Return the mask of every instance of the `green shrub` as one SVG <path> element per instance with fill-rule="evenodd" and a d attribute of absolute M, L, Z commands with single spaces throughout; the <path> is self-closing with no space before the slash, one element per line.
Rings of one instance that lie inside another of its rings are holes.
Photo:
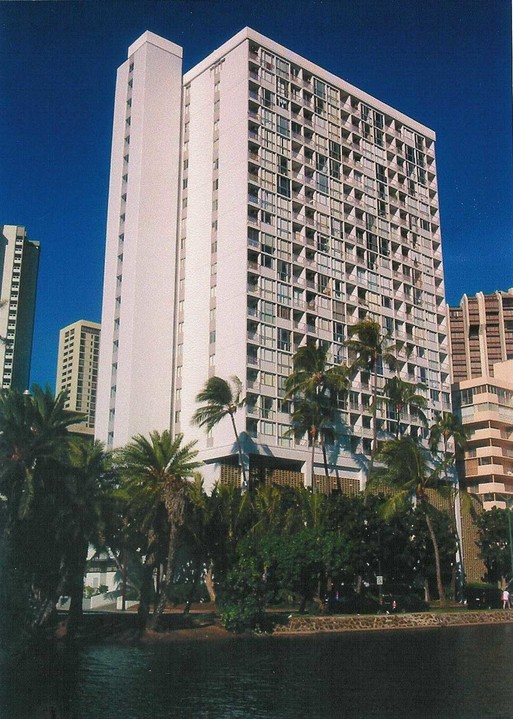
<path fill-rule="evenodd" d="M 253 597 L 248 597 L 244 600 L 232 601 L 228 600 L 222 603 L 220 610 L 222 624 L 228 630 L 237 633 L 260 630 L 264 629 L 265 617 L 264 612 L 257 598 Z"/>
<path fill-rule="evenodd" d="M 477 582 L 473 583 L 468 583 L 465 587 L 465 598 L 469 609 L 484 609 L 499 608 L 501 605 L 501 593 L 496 585 L 484 583 Z"/>
<path fill-rule="evenodd" d="M 254 555 L 249 553 L 238 557 L 238 561 L 228 573 L 218 593 L 218 604 L 223 626 L 231 631 L 238 632 L 261 630 L 265 629 L 265 609 L 268 591 L 266 583 L 262 576 L 262 569 Z"/>

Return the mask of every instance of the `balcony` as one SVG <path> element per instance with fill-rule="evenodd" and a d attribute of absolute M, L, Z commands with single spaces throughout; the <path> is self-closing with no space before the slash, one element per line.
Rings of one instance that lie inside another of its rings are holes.
<path fill-rule="evenodd" d="M 481 495 L 486 494 L 513 494 L 513 487 L 508 486 L 503 483 L 495 482 L 489 482 L 487 483 L 481 483 L 476 487 L 470 489 L 471 492 L 477 494 Z"/>
<path fill-rule="evenodd" d="M 465 468 L 465 473 L 467 477 L 484 477 L 505 476 L 506 472 L 503 466 L 499 464 L 493 464 L 477 465 L 473 462 L 469 467 L 468 463 Z M 513 474 L 512 472 L 511 477 L 513 483 Z"/>

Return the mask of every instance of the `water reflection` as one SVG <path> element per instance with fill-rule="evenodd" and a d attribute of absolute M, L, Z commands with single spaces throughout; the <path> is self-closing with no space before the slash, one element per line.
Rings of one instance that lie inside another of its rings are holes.
<path fill-rule="evenodd" d="M 178 642 L 141 647 L 100 645 L 54 653 L 38 658 L 3 677 L 2 719 L 48 719 L 54 706 L 59 719 L 203 719 L 282 719 L 348 717 L 355 719 L 449 718 L 454 719 L 513 719 L 513 670 L 510 656 L 513 645 L 513 625 L 404 632 L 372 633 L 316 637 L 239 639 L 216 641 Z"/>

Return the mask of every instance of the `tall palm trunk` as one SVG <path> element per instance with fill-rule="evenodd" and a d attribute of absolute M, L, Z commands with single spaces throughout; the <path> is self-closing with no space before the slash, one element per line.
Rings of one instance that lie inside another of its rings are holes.
<path fill-rule="evenodd" d="M 169 526 L 169 533 L 168 550 L 164 576 L 161 578 L 159 599 L 150 626 L 152 630 L 156 631 L 159 627 L 163 613 L 167 605 L 169 592 L 173 579 L 179 529 L 183 521 L 185 506 L 185 485 L 180 478 L 174 477 L 170 482 L 166 490 L 165 504 L 168 516 Z"/>
<path fill-rule="evenodd" d="M 126 547 L 123 548 L 122 569 L 122 595 L 121 593 L 122 601 L 121 610 L 126 612 L 126 605 L 127 583 L 127 552 Z"/>
<path fill-rule="evenodd" d="M 184 608 L 184 615 L 188 615 L 190 612 L 191 606 L 193 602 L 194 596 L 195 591 L 201 574 L 202 564 L 202 559 L 201 555 L 197 555 L 194 560 L 193 576 L 189 593 L 186 600 Z"/>
<path fill-rule="evenodd" d="M 401 414 L 402 410 L 402 404 L 397 404 L 396 407 L 397 417 L 396 432 L 395 436 L 396 440 L 399 439 L 400 431 Z"/>
<path fill-rule="evenodd" d="M 372 423 L 372 442 L 367 475 L 367 481 L 370 479 L 372 472 L 377 450 L 377 406 L 378 384 L 377 361 L 374 361 L 373 370 L 373 400 Z"/>
<path fill-rule="evenodd" d="M 212 561 L 210 561 L 204 580 L 205 582 L 205 586 L 209 595 L 210 602 L 214 604 L 216 601 L 216 595 L 214 579 L 214 569 Z"/>
<path fill-rule="evenodd" d="M 153 552 L 146 556 L 142 570 L 140 596 L 138 612 L 140 628 L 145 629 L 148 623 L 151 605 L 151 599 L 153 592 L 153 574 L 155 566 L 155 558 Z"/>
<path fill-rule="evenodd" d="M 84 577 L 87 563 L 88 541 L 79 543 L 70 564 L 69 579 L 69 583 L 70 607 L 68 615 L 68 620 L 67 633 L 72 636 L 79 627 L 82 620 L 83 612 L 83 603 Z"/>
<path fill-rule="evenodd" d="M 239 463 L 241 468 L 243 481 L 243 487 L 248 490 L 253 489 L 247 484 L 247 479 L 243 456 L 242 448 L 233 413 L 230 413 L 230 417 L 234 434 L 236 439 L 237 446 L 239 459 Z"/>
<path fill-rule="evenodd" d="M 61 569 L 53 587 L 45 593 L 46 595 L 42 600 L 38 611 L 32 623 L 32 629 L 44 629 L 50 626 L 56 619 L 56 607 L 58 599 L 63 594 L 65 583 L 65 573 L 64 568 L 61 564 Z"/>
<path fill-rule="evenodd" d="M 178 527 L 175 522 L 172 522 L 169 534 L 168 553 L 164 575 L 161 580 L 160 585 L 160 592 L 158 602 L 149 627 L 152 631 L 158 631 L 161 619 L 168 602 L 168 595 L 172 582 L 175 563 L 177 539 L 178 535 Z"/>
<path fill-rule="evenodd" d="M 315 484 L 315 451 L 317 436 L 317 429 L 314 425 L 310 428 L 311 444 L 312 448 L 311 453 L 311 483 L 312 493 L 315 493 L 316 489 Z"/>
<path fill-rule="evenodd" d="M 463 555 L 458 527 L 456 512 L 456 502 L 459 501 L 459 481 L 456 473 L 456 478 L 457 484 L 453 495 L 451 491 L 450 508 L 450 513 L 449 515 L 456 543 L 457 561 L 459 565 L 457 569 L 459 577 L 454 576 L 454 595 L 456 598 L 456 591 L 463 595 L 463 586 L 464 582 L 463 576 Z M 447 460 L 449 435 L 444 432 L 443 435 L 444 459 L 444 472 L 446 484 L 449 485 L 449 477 L 447 469 Z M 460 599 L 464 599 L 461 595 Z"/>
<path fill-rule="evenodd" d="M 441 607 L 446 605 L 446 599 L 442 581 L 440 557 L 438 544 L 432 523 L 427 510 L 427 507 L 424 507 L 424 512 L 427 526 L 433 547 L 434 552 L 437 587 Z"/>
<path fill-rule="evenodd" d="M 325 474 L 327 485 L 327 487 L 329 487 L 330 479 L 329 474 L 329 470 L 327 456 L 326 445 L 324 439 L 324 438 L 321 434 L 320 441 L 323 457 L 323 461 Z"/>

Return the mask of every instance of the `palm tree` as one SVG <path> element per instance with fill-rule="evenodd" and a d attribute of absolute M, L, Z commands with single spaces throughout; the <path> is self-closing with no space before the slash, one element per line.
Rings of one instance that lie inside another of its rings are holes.
<path fill-rule="evenodd" d="M 285 385 L 285 399 L 294 398 L 295 402 L 292 414 L 292 432 L 297 436 L 301 436 L 307 431 L 312 449 L 311 470 L 311 485 L 314 489 L 314 468 L 315 448 L 318 440 L 321 441 L 326 479 L 330 480 L 325 445 L 326 440 L 335 437 L 335 427 L 338 416 L 338 399 L 347 392 L 349 385 L 348 368 L 344 365 L 330 366 L 328 362 L 329 345 L 321 343 L 310 343 L 298 349 L 293 359 L 293 370 L 287 379 Z"/>
<path fill-rule="evenodd" d="M 48 387 L 44 390 L 35 384 L 32 389 L 32 394 L 9 390 L 0 394 L 0 452 L 4 460 L 0 466 L 0 491 L 7 499 L 9 520 L 8 526 L 17 520 L 27 517 L 30 511 L 37 485 L 48 489 L 52 481 L 53 473 L 44 471 L 53 463 L 65 463 L 69 438 L 68 427 L 81 419 L 82 415 L 65 409 L 67 395 L 63 391 L 55 398 Z"/>
<path fill-rule="evenodd" d="M 445 604 L 445 594 L 442 581 L 440 557 L 438 543 L 430 515 L 431 509 L 427 489 L 439 490 L 439 473 L 429 471 L 426 458 L 422 451 L 414 440 L 410 436 L 402 438 L 385 442 L 378 456 L 384 467 L 375 470 L 368 484 L 368 488 L 383 487 L 390 495 L 388 499 L 383 506 L 383 516 L 388 519 L 401 512 L 414 502 L 421 508 L 431 540 L 434 552 L 437 587 L 441 606 Z"/>
<path fill-rule="evenodd" d="M 271 534 L 278 534 L 282 531 L 287 512 L 291 505 L 295 495 L 290 488 L 286 488 L 276 485 L 268 484 L 259 487 L 253 498 L 254 509 L 256 520 L 250 531 L 256 535 L 265 536 Z"/>
<path fill-rule="evenodd" d="M 148 439 L 141 435 L 136 436 L 123 448 L 117 454 L 121 476 L 133 504 L 144 509 L 148 531 L 148 551 L 150 551 L 158 515 L 164 510 L 168 524 L 168 541 L 166 567 L 161 582 L 159 599 L 151 624 L 151 629 L 157 629 L 168 600 L 168 594 L 172 581 L 179 529 L 183 525 L 186 485 L 186 478 L 191 477 L 202 464 L 196 460 L 197 452 L 194 448 L 195 441 L 182 445 L 183 435 L 179 434 L 173 438 L 168 430 L 161 432 L 155 431 L 151 432 Z"/>
<path fill-rule="evenodd" d="M 32 629 L 38 629 L 46 624 L 55 611 L 55 605 L 66 579 L 64 570 L 66 546 L 61 533 L 64 517 L 68 516 L 69 503 L 67 461 L 69 441 L 68 427 L 80 419 L 81 415 L 65 410 L 66 394 L 62 392 L 55 398 L 49 388 L 43 389 L 36 385 L 32 388 L 32 394 L 9 390 L 0 394 L 0 454 L 3 459 L 0 465 L 0 492 L 6 499 L 6 520 L 3 539 L 6 553 L 10 560 L 9 574 L 14 576 L 25 594 Z"/>
<path fill-rule="evenodd" d="M 440 453 L 440 443 L 442 446 L 441 469 L 442 467 L 446 484 L 444 491 L 449 495 L 451 510 L 451 519 L 453 531 L 457 542 L 459 578 L 459 592 L 463 594 L 464 573 L 463 566 L 463 556 L 460 537 L 460 532 L 458 528 L 458 516 L 461 516 L 461 506 L 465 506 L 472 516 L 475 511 L 467 491 L 461 491 L 457 473 L 454 482 L 449 482 L 449 468 L 455 465 L 457 454 L 463 453 L 469 433 L 468 429 L 463 426 L 459 417 L 451 412 L 443 412 L 437 415 L 435 422 L 431 427 L 429 440 L 431 451 L 436 458 Z M 454 453 L 449 453 L 449 443 L 452 438 L 454 445 Z"/>
<path fill-rule="evenodd" d="M 222 484 L 216 484 L 208 501 L 208 542 L 209 562 L 206 583 L 211 599 L 215 601 L 218 589 L 222 588 L 229 571 L 236 561 L 238 545 L 255 524 L 252 499 L 252 494 L 243 491 L 238 487 Z"/>
<path fill-rule="evenodd" d="M 321 395 L 314 400 L 302 398 L 296 401 L 291 417 L 291 427 L 290 431 L 298 440 L 307 433 L 311 450 L 311 487 L 315 492 L 315 471 L 314 466 L 316 446 L 318 442 L 322 449 L 326 480 L 329 482 L 329 472 L 326 449 L 326 442 L 332 441 L 335 436 L 335 426 L 337 419 L 337 408 L 331 400 Z"/>
<path fill-rule="evenodd" d="M 106 465 L 107 459 L 103 444 L 98 441 L 91 442 L 78 436 L 71 440 L 69 450 L 70 478 L 69 517 L 64 533 L 68 543 L 67 571 L 68 579 L 68 593 L 71 599 L 69 615 L 68 630 L 72 632 L 82 617 L 82 603 L 84 580 L 89 545 L 93 545 L 97 550 L 105 547 L 105 533 L 106 515 L 113 492 L 112 474 L 108 474 Z"/>
<path fill-rule="evenodd" d="M 284 542 L 291 541 L 291 549 L 298 539 L 306 549 L 309 545 L 311 551 L 305 554 L 301 550 L 300 555 L 304 562 L 303 570 L 299 572 L 301 577 L 300 586 L 301 600 L 299 610 L 300 614 L 305 611 L 307 601 L 313 597 L 320 606 L 322 590 L 326 576 L 326 568 L 322 550 L 322 538 L 326 532 L 328 500 L 325 494 L 313 494 L 305 487 L 294 492 L 294 503 L 288 510 L 284 525 Z"/>
<path fill-rule="evenodd" d="M 377 449 L 377 412 L 378 390 L 378 373 L 380 364 L 387 365 L 392 371 L 397 368 L 398 363 L 394 353 L 399 349 L 400 345 L 392 341 L 389 334 L 383 336 L 379 322 L 370 318 L 364 318 L 348 328 L 350 339 L 346 340 L 346 345 L 355 358 L 350 366 L 353 372 L 361 370 L 372 372 L 372 429 L 373 433 L 370 457 L 367 475 L 368 480 L 371 474 Z"/>
<path fill-rule="evenodd" d="M 328 361 L 329 344 L 310 342 L 298 349 L 293 358 L 293 371 L 286 381 L 285 387 L 286 391 L 285 399 L 290 398 L 297 394 L 303 395 L 308 400 L 322 395 L 336 397 L 340 393 L 347 391 L 349 384 L 348 369 L 343 365 L 337 365 L 331 366 Z"/>
<path fill-rule="evenodd" d="M 194 476 L 194 480 L 187 484 L 184 527 L 186 536 L 186 542 L 192 554 L 193 572 L 190 584 L 190 590 L 186 599 L 184 609 L 184 614 L 188 614 L 191 606 L 197 585 L 201 576 L 202 570 L 209 560 L 209 530 L 211 505 L 209 502 L 209 498 L 204 489 L 203 479 L 199 473 Z"/>
<path fill-rule="evenodd" d="M 235 420 L 235 414 L 246 402 L 246 398 L 242 396 L 242 383 L 238 377 L 232 376 L 229 382 L 222 378 L 215 376 L 208 379 L 203 389 L 197 394 L 196 401 L 206 403 L 196 410 L 192 418 L 193 423 L 205 428 L 209 432 L 226 417 L 230 417 L 231 422 L 237 446 L 240 467 L 241 467 L 244 489 L 248 488 L 246 472 L 240 439 Z"/>
<path fill-rule="evenodd" d="M 427 419 L 424 411 L 427 407 L 427 401 L 425 397 L 417 392 L 417 389 L 425 389 L 425 385 L 415 385 L 403 380 L 399 376 L 394 376 L 386 380 L 384 390 L 389 406 L 393 408 L 397 417 L 396 432 L 396 439 L 399 438 L 400 431 L 401 413 L 406 406 L 410 409 L 410 413 L 416 415 L 424 425 L 427 425 Z"/>
<path fill-rule="evenodd" d="M 444 458 L 447 458 L 449 454 L 448 449 L 450 439 L 454 440 L 455 454 L 463 450 L 468 438 L 468 430 L 463 425 L 458 416 L 450 412 L 443 412 L 438 414 L 435 421 L 430 430 L 430 445 L 431 451 L 435 454 L 439 452 L 440 448 L 440 442 L 442 442 L 443 452 Z"/>

